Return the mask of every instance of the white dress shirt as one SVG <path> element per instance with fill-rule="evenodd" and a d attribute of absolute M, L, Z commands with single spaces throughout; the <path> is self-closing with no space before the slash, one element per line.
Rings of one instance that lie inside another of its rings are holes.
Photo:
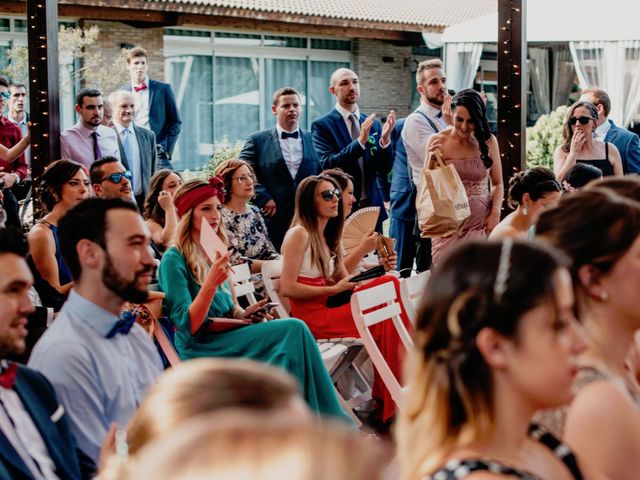
<path fill-rule="evenodd" d="M 286 131 L 277 123 L 276 129 L 280 145 L 284 160 L 291 175 L 292 179 L 295 179 L 302 161 L 303 154 L 302 137 L 299 129 L 286 133 L 291 133 L 298 132 L 298 138 L 292 138 L 282 139 L 282 133 Z"/>
<path fill-rule="evenodd" d="M 133 128 L 133 124 L 130 124 L 129 127 L 125 127 L 114 120 L 114 127 L 119 136 L 126 156 L 126 150 L 124 148 L 126 137 L 129 136 L 128 140 L 131 146 L 131 158 L 126 159 L 133 178 L 132 188 L 134 195 L 141 195 L 143 190 L 142 187 L 143 182 L 142 175 L 142 170 L 140 154 L 140 150 L 137 137 Z"/>
<path fill-rule="evenodd" d="M 595 138 L 599 140 L 604 142 L 604 140 L 611 127 L 611 122 L 610 124 L 609 120 L 605 120 L 604 122 L 595 129 Z"/>
<path fill-rule="evenodd" d="M 28 131 L 27 118 L 26 113 L 23 117 L 22 121 L 19 121 L 13 118 L 10 112 L 8 112 L 7 117 L 9 120 L 21 129 L 22 136 L 24 137 L 27 135 Z M 31 151 L 29 145 L 24 152 L 25 158 L 29 166 L 31 166 Z M 31 178 L 30 174 L 27 178 Z"/>
<path fill-rule="evenodd" d="M 149 89 L 150 87 L 149 81 L 150 81 L 148 76 L 146 76 L 143 82 L 147 85 L 147 88 L 138 92 L 134 91 L 134 87 L 139 87 L 140 85 L 131 84 L 132 87 L 131 92 L 134 98 L 135 104 L 135 110 L 136 114 L 134 122 L 138 126 L 150 129 L 149 117 L 150 101 Z"/>

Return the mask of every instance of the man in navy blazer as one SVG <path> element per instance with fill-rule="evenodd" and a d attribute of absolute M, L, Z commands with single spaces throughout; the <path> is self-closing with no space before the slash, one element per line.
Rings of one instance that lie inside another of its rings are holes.
<path fill-rule="evenodd" d="M 637 134 L 630 131 L 624 128 L 618 127 L 613 121 L 608 119 L 611 109 L 611 102 L 610 98 L 606 92 L 600 89 L 594 88 L 582 90 L 580 100 L 584 101 L 588 101 L 594 104 L 598 112 L 597 126 L 595 131 L 596 137 L 605 142 L 609 142 L 614 144 L 620 153 L 624 173 L 627 174 L 633 173 L 640 174 L 640 140 Z"/>
<path fill-rule="evenodd" d="M 368 116 L 360 112 L 357 104 L 360 94 L 358 76 L 348 68 L 341 68 L 332 73 L 329 90 L 336 98 L 336 105 L 333 110 L 313 122 L 312 131 L 314 146 L 320 158 L 323 169 L 340 168 L 354 178 L 354 192 L 359 208 L 367 206 L 381 206 L 381 212 L 378 224 L 379 230 L 383 220 L 387 218 L 384 202 L 384 196 L 379 183 L 384 183 L 392 165 L 393 159 L 393 148 L 390 137 L 395 123 L 395 111 L 390 111 L 383 127 L 373 114 Z"/>
<path fill-rule="evenodd" d="M 151 130 L 135 125 L 133 121 L 135 114 L 135 100 L 131 92 L 117 91 L 108 96 L 113 107 L 114 130 L 116 131 L 121 161 L 124 167 L 132 173 L 132 186 L 135 199 L 141 211 L 149 187 L 151 176 L 155 173 L 157 159 L 155 134 Z"/>
<path fill-rule="evenodd" d="M 135 122 L 138 126 L 152 130 L 155 134 L 157 143 L 166 154 L 166 160 L 164 154 L 160 155 L 158 168 L 171 168 L 170 158 L 181 129 L 181 119 L 172 89 L 169 84 L 149 79 L 148 72 L 147 54 L 146 50 L 140 47 L 135 47 L 128 52 L 127 59 L 128 67 L 132 81 L 120 88 L 132 92 L 136 101 L 136 115 Z"/>
<path fill-rule="evenodd" d="M 34 309 L 28 293 L 33 281 L 25 256 L 28 250 L 27 241 L 18 229 L 2 229 L 0 233 L 0 479 L 33 480 L 37 478 L 50 478 L 54 475 L 58 478 L 68 480 L 91 478 L 95 472 L 95 467 L 88 457 L 77 449 L 64 408 L 58 401 L 52 385 L 41 373 L 5 359 L 8 355 L 21 353 L 25 347 L 27 317 Z"/>
<path fill-rule="evenodd" d="M 279 251 L 284 237 L 293 217 L 295 193 L 298 185 L 304 178 L 318 174 L 321 169 L 319 160 L 313 145 L 311 134 L 299 128 L 299 121 L 302 111 L 300 95 L 296 90 L 290 87 L 285 87 L 276 91 L 273 95 L 272 111 L 277 120 L 276 127 L 254 133 L 246 141 L 239 157 L 251 164 L 257 178 L 255 203 L 263 213 L 270 238 L 275 247 Z"/>

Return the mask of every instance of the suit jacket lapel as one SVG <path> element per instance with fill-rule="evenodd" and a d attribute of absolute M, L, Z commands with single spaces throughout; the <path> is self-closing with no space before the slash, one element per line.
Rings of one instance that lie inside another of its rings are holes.
<path fill-rule="evenodd" d="M 293 178 L 291 178 L 291 175 L 284 158 L 278 136 L 277 130 L 274 126 L 270 133 L 272 143 L 272 147 L 274 150 L 274 154 L 273 158 L 276 166 L 282 169 L 289 177 L 293 182 Z"/>
<path fill-rule="evenodd" d="M 5 463 L 20 471 L 24 476 L 26 478 L 33 478 L 32 474 L 17 452 L 2 431 L 0 431 L 0 458 Z"/>
<path fill-rule="evenodd" d="M 334 108 L 331 113 L 333 117 L 334 124 L 336 128 L 335 131 L 339 133 L 342 137 L 342 143 L 338 148 L 343 148 L 352 142 L 351 134 L 340 112 Z"/>
<path fill-rule="evenodd" d="M 126 170 L 131 170 L 128 163 L 129 159 L 127 159 L 125 153 L 123 145 L 120 136 L 116 129 L 116 136 L 120 154 L 121 159 L 121 163 L 122 163 Z"/>
<path fill-rule="evenodd" d="M 149 78 L 149 83 L 148 87 L 149 93 L 149 107 L 148 105 L 149 112 L 149 116 L 151 115 L 153 100 L 155 93 L 156 88 L 155 81 L 150 79 Z"/>
<path fill-rule="evenodd" d="M 300 134 L 302 139 L 302 158 L 301 163 L 296 175 L 295 181 L 296 185 L 303 179 L 311 175 L 316 173 L 314 172 L 310 172 L 309 169 L 313 160 L 313 155 L 309 155 L 309 152 L 313 152 L 314 147 L 312 141 L 312 136 L 300 130 Z"/>
<path fill-rule="evenodd" d="M 149 149 L 144 135 L 140 133 L 140 128 L 132 123 L 133 130 L 135 134 L 138 143 L 138 147 L 140 159 L 142 179 L 143 185 L 146 185 L 147 164 L 150 163 L 150 159 L 148 159 L 148 153 Z M 144 187 L 142 191 L 147 191 Z"/>

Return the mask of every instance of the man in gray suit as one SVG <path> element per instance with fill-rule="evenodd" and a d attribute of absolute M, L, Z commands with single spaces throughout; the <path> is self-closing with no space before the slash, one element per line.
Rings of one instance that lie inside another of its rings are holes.
<path fill-rule="evenodd" d="M 141 210 L 149 185 L 150 179 L 156 169 L 156 142 L 155 135 L 151 130 L 138 126 L 133 123 L 135 115 L 135 99 L 131 93 L 123 90 L 114 92 L 109 96 L 109 100 L 113 106 L 113 114 L 114 130 L 116 130 L 121 160 L 124 167 L 132 173 L 132 187 L 136 202 Z"/>

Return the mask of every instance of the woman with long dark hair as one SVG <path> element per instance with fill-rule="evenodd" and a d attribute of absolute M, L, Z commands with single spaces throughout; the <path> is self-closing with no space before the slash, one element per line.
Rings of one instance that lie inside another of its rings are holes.
<path fill-rule="evenodd" d="M 144 202 L 143 215 L 146 224 L 150 231 L 153 242 L 160 250 L 164 250 L 170 244 L 173 239 L 178 221 L 175 206 L 173 200 L 173 196 L 178 188 L 182 183 L 181 175 L 177 172 L 166 169 L 162 169 L 155 172 L 150 181 L 149 191 Z"/>
<path fill-rule="evenodd" d="M 462 240 L 476 238 L 486 238 L 500 221 L 500 214 L 504 192 L 500 156 L 497 140 L 491 133 L 487 118 L 484 100 L 479 93 L 471 89 L 465 89 L 457 93 L 452 100 L 453 126 L 431 137 L 427 146 L 427 159 L 438 149 L 441 153 L 445 164 L 453 164 L 464 185 L 468 197 L 471 214 L 460 230 L 451 236 L 432 238 L 432 260 L 435 265 L 443 252 L 452 245 Z"/>

